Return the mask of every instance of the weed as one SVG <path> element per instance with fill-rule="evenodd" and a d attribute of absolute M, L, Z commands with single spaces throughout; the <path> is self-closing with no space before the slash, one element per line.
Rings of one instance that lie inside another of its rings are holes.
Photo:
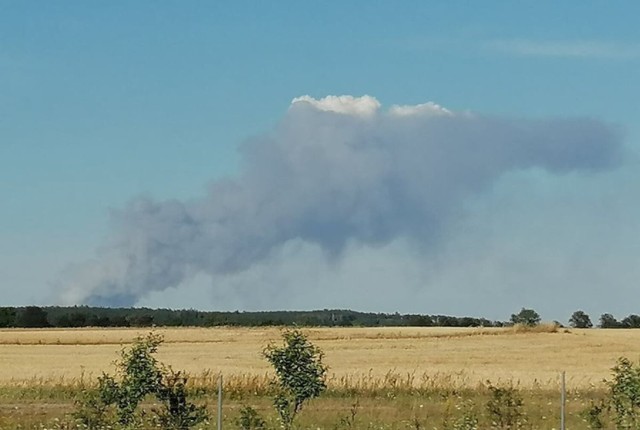
<path fill-rule="evenodd" d="M 266 422 L 255 409 L 250 406 L 244 406 L 240 411 L 240 416 L 236 420 L 236 425 L 242 430 L 262 430 L 266 429 Z"/>
<path fill-rule="evenodd" d="M 477 430 L 479 421 L 475 409 L 475 404 L 471 401 L 466 401 L 459 407 L 463 410 L 463 415 L 456 420 L 453 425 L 453 430 Z"/>
<path fill-rule="evenodd" d="M 509 430 L 521 429 L 526 420 L 523 411 L 523 400 L 517 389 L 512 386 L 501 387 L 497 387 L 487 381 L 490 397 L 486 405 L 487 412 L 491 421 L 492 429 Z"/>
<path fill-rule="evenodd" d="M 358 413 L 358 410 L 360 406 L 359 401 L 356 399 L 354 403 L 352 403 L 348 414 L 340 418 L 339 424 L 335 427 L 337 428 L 354 429 L 356 424 L 356 417 Z"/>
<path fill-rule="evenodd" d="M 606 410 L 606 406 L 604 401 L 596 402 L 592 401 L 589 407 L 581 413 L 581 415 L 587 423 L 590 429 L 603 429 L 605 428 L 603 420 L 604 419 L 603 414 Z"/>

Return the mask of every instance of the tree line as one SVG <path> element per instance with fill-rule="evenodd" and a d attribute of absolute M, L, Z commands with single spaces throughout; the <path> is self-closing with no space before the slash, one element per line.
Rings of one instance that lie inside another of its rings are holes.
<path fill-rule="evenodd" d="M 610 313 L 605 313 L 600 316 L 597 327 L 602 328 L 640 328 L 640 315 L 632 314 L 619 321 Z M 541 320 L 540 316 L 535 310 L 531 309 L 522 308 L 519 313 L 511 315 L 510 324 L 519 324 L 529 326 L 534 326 L 539 324 Z M 571 328 L 592 328 L 593 324 L 589 315 L 581 310 L 577 310 L 571 316 L 568 321 Z M 563 326 L 559 321 L 553 321 L 556 325 Z"/>
<path fill-rule="evenodd" d="M 511 319 L 507 321 L 496 321 L 483 318 L 440 315 L 385 313 L 370 313 L 347 310 L 281 311 L 233 312 L 138 308 L 114 308 L 79 306 L 66 307 L 58 306 L 41 307 L 37 306 L 0 307 L 0 327 L 21 327 L 25 328 L 54 327 L 66 328 L 77 327 L 131 327 L 176 326 L 206 327 L 219 326 L 307 326 L 330 327 L 334 326 L 391 327 L 501 327 L 515 324 L 536 325 L 541 319 L 538 313 L 531 309 L 522 308 L 519 313 L 511 315 Z M 601 314 L 598 326 L 602 328 L 640 328 L 640 316 L 632 314 L 619 321 L 610 313 Z M 584 311 L 575 311 L 569 319 L 569 326 L 577 328 L 588 328 L 593 327 L 590 317 Z"/>
<path fill-rule="evenodd" d="M 484 327 L 503 326 L 504 322 L 488 320 L 484 318 L 390 313 L 367 313 L 348 310 L 280 311 L 268 311 L 248 312 L 232 311 L 228 312 L 212 311 L 137 308 L 112 308 L 81 306 L 66 307 L 56 306 L 42 307 L 34 306 L 24 307 L 0 307 L 0 327 L 140 327 L 163 326 L 194 326 L 198 327 L 219 326 L 380 326 L 415 326 Z"/>

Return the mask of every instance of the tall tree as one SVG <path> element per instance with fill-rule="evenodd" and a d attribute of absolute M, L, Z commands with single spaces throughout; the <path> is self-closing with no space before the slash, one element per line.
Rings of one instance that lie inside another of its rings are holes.
<path fill-rule="evenodd" d="M 618 328 L 622 326 L 620 324 L 613 315 L 608 313 L 606 313 L 601 315 L 600 320 L 599 326 L 602 328 Z"/>
<path fill-rule="evenodd" d="M 569 320 L 570 326 L 574 328 L 589 328 L 593 327 L 593 325 L 588 314 L 581 310 L 576 310 L 572 315 Z"/>
<path fill-rule="evenodd" d="M 621 325 L 626 328 L 640 328 L 640 316 L 633 314 L 631 314 L 623 319 L 621 322 Z"/>
<path fill-rule="evenodd" d="M 541 320 L 540 316 L 535 310 L 531 309 L 527 309 L 523 307 L 518 314 L 512 314 L 510 319 L 513 324 L 520 324 L 528 326 L 535 326 L 539 324 Z"/>

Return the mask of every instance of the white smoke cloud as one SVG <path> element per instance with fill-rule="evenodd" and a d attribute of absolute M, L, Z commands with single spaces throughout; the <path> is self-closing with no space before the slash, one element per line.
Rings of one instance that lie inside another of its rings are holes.
<path fill-rule="evenodd" d="M 540 169 L 551 176 L 578 171 L 594 172 L 617 165 L 622 148 L 618 134 L 607 125 L 592 119 L 524 120 L 455 113 L 433 103 L 410 106 L 394 106 L 385 112 L 374 97 L 331 96 L 318 100 L 305 96 L 294 99 L 287 113 L 273 131 L 246 143 L 242 149 L 245 163 L 238 177 L 213 183 L 206 197 L 189 201 L 156 201 L 139 197 L 114 214 L 114 224 L 109 242 L 98 251 L 95 260 L 70 267 L 58 282 L 61 302 L 121 305 L 131 305 L 161 292 L 188 284 L 191 278 L 205 274 L 212 279 L 212 294 L 234 297 L 245 296 L 245 306 L 280 307 L 277 295 L 293 287 L 273 267 L 288 267 L 288 273 L 295 273 L 296 256 L 305 255 L 298 266 L 303 273 L 311 272 L 310 262 L 316 261 L 319 273 L 296 286 L 292 297 L 313 296 L 328 283 L 355 283 L 365 275 L 368 260 L 374 268 L 409 246 L 413 257 L 433 271 L 437 270 L 437 253 L 447 249 L 454 236 L 453 230 L 469 211 L 468 202 L 486 194 L 506 174 Z M 422 294 L 429 289 L 418 287 L 428 279 L 423 269 L 408 271 L 414 293 Z M 346 263 L 362 268 L 340 282 L 330 273 Z M 395 259 L 387 279 L 401 279 L 403 262 Z M 334 293 L 336 305 L 350 293 L 343 289 Z"/>
<path fill-rule="evenodd" d="M 354 97 L 349 95 L 335 96 L 330 96 L 320 99 L 315 99 L 307 95 L 292 99 L 291 105 L 292 109 L 297 104 L 306 103 L 321 111 L 325 111 L 346 114 L 366 117 L 374 115 L 378 111 L 381 105 L 376 98 L 367 95 L 360 97 Z"/>
<path fill-rule="evenodd" d="M 414 115 L 452 115 L 451 111 L 435 103 L 431 102 L 415 105 L 393 105 L 388 111 L 393 115 L 403 116 Z"/>

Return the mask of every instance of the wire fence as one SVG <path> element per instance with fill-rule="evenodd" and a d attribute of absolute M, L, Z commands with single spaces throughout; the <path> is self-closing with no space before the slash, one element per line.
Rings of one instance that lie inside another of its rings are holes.
<path fill-rule="evenodd" d="M 223 377 L 220 373 L 218 380 L 215 396 L 208 396 L 208 409 L 216 413 L 211 413 L 210 418 L 207 422 L 192 427 L 197 430 L 223 430 L 224 407 L 224 390 Z M 119 428 L 106 424 L 101 428 L 99 423 L 88 420 L 84 424 L 58 423 L 48 426 L 41 425 L 37 427 L 40 430 L 85 430 L 89 428 L 99 430 L 114 430 Z M 559 375 L 559 420 L 558 427 L 553 427 L 561 430 L 566 430 L 566 407 L 567 399 L 566 372 L 562 371 Z M 156 430 L 166 428 L 160 424 L 143 424 L 138 426 L 129 425 L 125 427 L 129 430 Z"/>

